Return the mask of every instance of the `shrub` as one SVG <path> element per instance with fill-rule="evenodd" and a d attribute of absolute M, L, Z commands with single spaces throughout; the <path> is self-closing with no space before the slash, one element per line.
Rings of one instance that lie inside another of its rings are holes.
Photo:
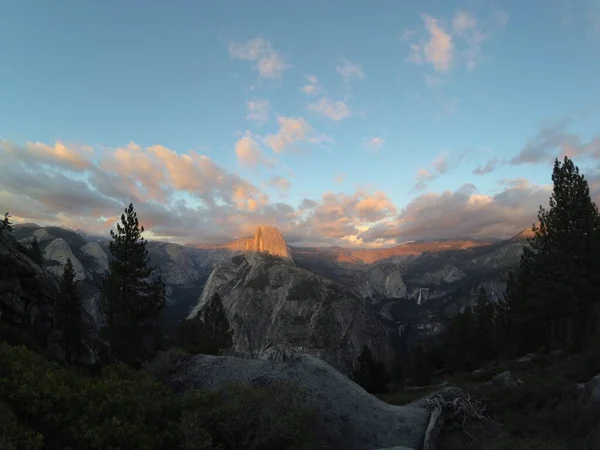
<path fill-rule="evenodd" d="M 189 416 L 185 416 L 187 425 L 182 431 L 185 435 L 197 435 L 203 433 L 194 428 L 200 426 L 209 430 L 213 441 L 224 450 L 244 449 L 253 450 L 310 449 L 327 448 L 319 441 L 319 437 L 315 432 L 318 418 L 315 411 L 307 405 L 300 389 L 287 383 L 274 383 L 265 387 L 255 388 L 232 382 L 219 393 L 217 398 L 205 394 L 199 398 L 200 406 L 196 403 L 191 410 L 196 414 Z"/>
<path fill-rule="evenodd" d="M 19 422 L 11 408 L 5 403 L 0 400 L 0 448 L 4 450 L 36 450 L 44 448 L 44 444 L 43 437 L 38 433 Z"/>
<path fill-rule="evenodd" d="M 48 360 L 22 346 L 16 347 L 0 342 L 0 448 L 10 450 L 62 449 L 67 447 L 80 450 L 134 449 L 138 450 L 169 449 L 201 450 L 216 449 L 224 450 L 243 449 L 267 450 L 284 448 L 295 449 L 319 449 L 319 436 L 315 433 L 317 416 L 306 404 L 301 391 L 287 384 L 276 384 L 258 389 L 233 383 L 220 392 L 191 391 L 182 395 L 176 394 L 164 384 L 145 371 L 136 371 L 121 363 L 104 367 L 100 376 L 94 377 L 85 376 L 84 372 Z M 181 350 L 174 349 L 161 355 L 151 371 L 160 374 L 168 370 L 170 364 L 185 356 Z"/>
<path fill-rule="evenodd" d="M 577 401 L 578 393 L 574 385 L 561 378 L 547 374 L 524 381 L 523 385 L 515 387 L 492 388 L 487 395 L 487 400 L 495 416 L 504 426 L 509 433 L 515 437 L 534 440 L 543 437 L 543 442 L 576 442 L 588 435 L 598 421 L 598 415 L 592 412 L 583 410 Z"/>
<path fill-rule="evenodd" d="M 178 363 L 186 359 L 190 356 L 188 352 L 178 347 L 174 347 L 168 350 L 159 352 L 155 358 L 143 365 L 145 370 L 158 378 L 163 378 L 169 375 L 174 369 Z"/>
<path fill-rule="evenodd" d="M 83 450 L 115 447 L 143 449 L 173 448 L 176 443 L 176 427 L 178 407 L 175 397 L 166 387 L 144 373 L 132 371 L 122 364 L 106 367 L 101 377 L 93 378 L 82 377 L 55 363 L 51 363 L 23 347 L 12 347 L 2 343 L 0 347 L 0 399 L 10 406 L 17 417 L 27 421 L 30 427 L 43 435 L 48 448 L 63 448 L 68 446 Z"/>

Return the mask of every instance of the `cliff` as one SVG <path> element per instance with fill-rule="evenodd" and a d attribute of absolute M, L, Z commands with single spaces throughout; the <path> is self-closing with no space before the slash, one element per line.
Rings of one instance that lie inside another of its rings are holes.
<path fill-rule="evenodd" d="M 337 283 L 295 266 L 288 260 L 283 260 L 267 254 L 245 253 L 236 256 L 218 265 L 212 272 L 194 309 L 188 318 L 196 316 L 215 293 L 220 294 L 234 333 L 233 348 L 235 353 L 271 360 L 285 360 L 299 354 L 308 354 L 327 361 L 340 371 L 350 373 L 363 345 L 370 347 L 375 357 L 389 365 L 393 357 L 386 330 L 377 320 L 368 303 L 355 293 Z"/>

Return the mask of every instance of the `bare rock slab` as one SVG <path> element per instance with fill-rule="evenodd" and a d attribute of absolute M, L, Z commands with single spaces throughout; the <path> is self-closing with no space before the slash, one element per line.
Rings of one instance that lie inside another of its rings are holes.
<path fill-rule="evenodd" d="M 278 361 L 247 359 L 219 356 L 198 355 L 177 366 L 168 381 L 180 390 L 193 389 L 218 390 L 231 381 L 241 382 L 254 386 L 264 386 L 276 382 L 289 382 L 297 385 L 304 390 L 307 402 L 319 411 L 321 431 L 328 439 L 333 448 L 352 450 L 373 450 L 385 448 L 421 449 L 430 414 L 428 409 L 419 407 L 390 405 L 373 396 L 322 360 L 306 355 L 301 356 L 289 361 Z"/>

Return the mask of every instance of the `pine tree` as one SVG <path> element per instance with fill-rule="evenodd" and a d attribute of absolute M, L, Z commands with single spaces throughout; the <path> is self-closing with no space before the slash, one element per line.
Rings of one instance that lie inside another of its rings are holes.
<path fill-rule="evenodd" d="M 387 386 L 390 381 L 390 377 L 389 373 L 382 362 L 375 360 L 370 349 L 366 344 L 362 348 L 357 361 L 357 366 L 353 373 L 353 380 L 367 391 L 373 394 L 385 392 L 387 391 Z"/>
<path fill-rule="evenodd" d="M 509 292 L 514 284 L 514 279 L 511 273 L 507 283 L 507 293 L 505 297 L 497 301 L 494 305 L 494 324 L 492 332 L 492 347 L 497 359 L 513 359 L 515 356 L 515 342 L 513 330 L 513 326 L 512 311 L 508 299 L 510 296 Z"/>
<path fill-rule="evenodd" d="M 177 331 L 177 344 L 188 353 L 193 354 L 202 354 L 206 353 L 208 337 L 206 333 L 200 316 L 193 317 L 195 318 L 183 320 L 179 325 Z"/>
<path fill-rule="evenodd" d="M 206 353 L 216 355 L 223 351 L 231 348 L 232 344 L 233 331 L 231 329 L 220 296 L 215 293 L 202 313 L 202 325 L 206 338 Z"/>
<path fill-rule="evenodd" d="M 0 234 L 5 231 L 9 233 L 13 231 L 12 223 L 10 221 L 10 216 L 9 212 L 5 212 L 7 213 L 4 213 L 4 217 L 0 222 Z"/>
<path fill-rule="evenodd" d="M 41 249 L 38 241 L 36 237 L 34 235 L 31 245 L 30 251 L 29 253 L 32 260 L 32 261 L 41 266 L 43 262 L 42 250 Z"/>
<path fill-rule="evenodd" d="M 83 336 L 83 327 L 82 320 L 83 308 L 81 298 L 77 291 L 78 282 L 74 279 L 76 275 L 71 260 L 67 259 L 59 284 L 59 292 L 56 303 L 56 308 L 58 317 L 59 325 L 63 332 L 62 344 L 66 362 L 71 362 L 72 357 L 76 355 L 80 347 Z"/>
<path fill-rule="evenodd" d="M 445 344 L 447 348 L 446 355 L 448 367 L 451 371 L 464 370 L 473 370 L 476 365 L 474 357 L 475 324 L 471 307 L 466 307 L 464 311 L 457 314 L 452 320 L 447 331 Z"/>
<path fill-rule="evenodd" d="M 541 206 L 538 215 L 539 225 L 533 227 L 534 237 L 530 239 L 522 254 L 520 265 L 514 276 L 509 301 L 511 308 L 519 352 L 537 351 L 539 347 L 547 349 L 560 346 L 574 352 L 580 351 L 591 336 L 598 331 L 598 304 L 600 297 L 600 219 L 598 209 L 591 199 L 587 181 L 570 159 L 565 157 L 563 163 L 555 161 L 552 177 L 554 185 L 548 211 Z"/>
<path fill-rule="evenodd" d="M 142 352 L 143 330 L 147 329 L 150 321 L 158 316 L 165 304 L 165 286 L 160 278 L 152 279 L 154 269 L 149 264 L 148 252 L 146 248 L 147 241 L 141 236 L 145 229 L 140 223 L 131 203 L 121 216 L 121 223 L 117 225 L 117 232 L 111 231 L 112 242 L 108 245 L 114 259 L 110 262 L 109 271 L 102 285 L 103 296 L 102 305 L 108 328 L 108 337 L 114 352 L 124 360 L 132 361 L 140 357 Z"/>
<path fill-rule="evenodd" d="M 413 349 L 410 356 L 407 369 L 407 377 L 415 386 L 423 386 L 431 384 L 432 374 L 432 367 L 427 354 L 425 348 L 422 344 L 417 344 Z"/>
<path fill-rule="evenodd" d="M 473 361 L 475 365 L 480 366 L 490 360 L 494 356 L 492 344 L 492 331 L 494 324 L 494 309 L 493 304 L 488 301 L 487 294 L 484 288 L 480 287 L 477 300 L 472 308 L 472 312 L 474 324 L 473 337 L 473 348 L 474 350 Z"/>

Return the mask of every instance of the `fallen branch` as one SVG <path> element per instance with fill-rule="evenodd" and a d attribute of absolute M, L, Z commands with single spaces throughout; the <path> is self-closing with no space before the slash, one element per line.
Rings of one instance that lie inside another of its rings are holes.
<path fill-rule="evenodd" d="M 446 426 L 447 429 L 458 429 L 462 431 L 474 441 L 478 440 L 468 431 L 473 427 L 469 424 L 474 421 L 486 425 L 491 424 L 492 421 L 488 414 L 486 405 L 481 402 L 469 393 L 467 395 L 454 393 L 454 398 L 451 400 L 444 398 L 444 392 L 436 392 L 427 397 L 426 402 L 431 412 L 429 422 L 425 434 L 422 450 L 435 450 L 436 441 L 442 429 Z M 449 392 L 446 392 L 446 398 Z"/>

